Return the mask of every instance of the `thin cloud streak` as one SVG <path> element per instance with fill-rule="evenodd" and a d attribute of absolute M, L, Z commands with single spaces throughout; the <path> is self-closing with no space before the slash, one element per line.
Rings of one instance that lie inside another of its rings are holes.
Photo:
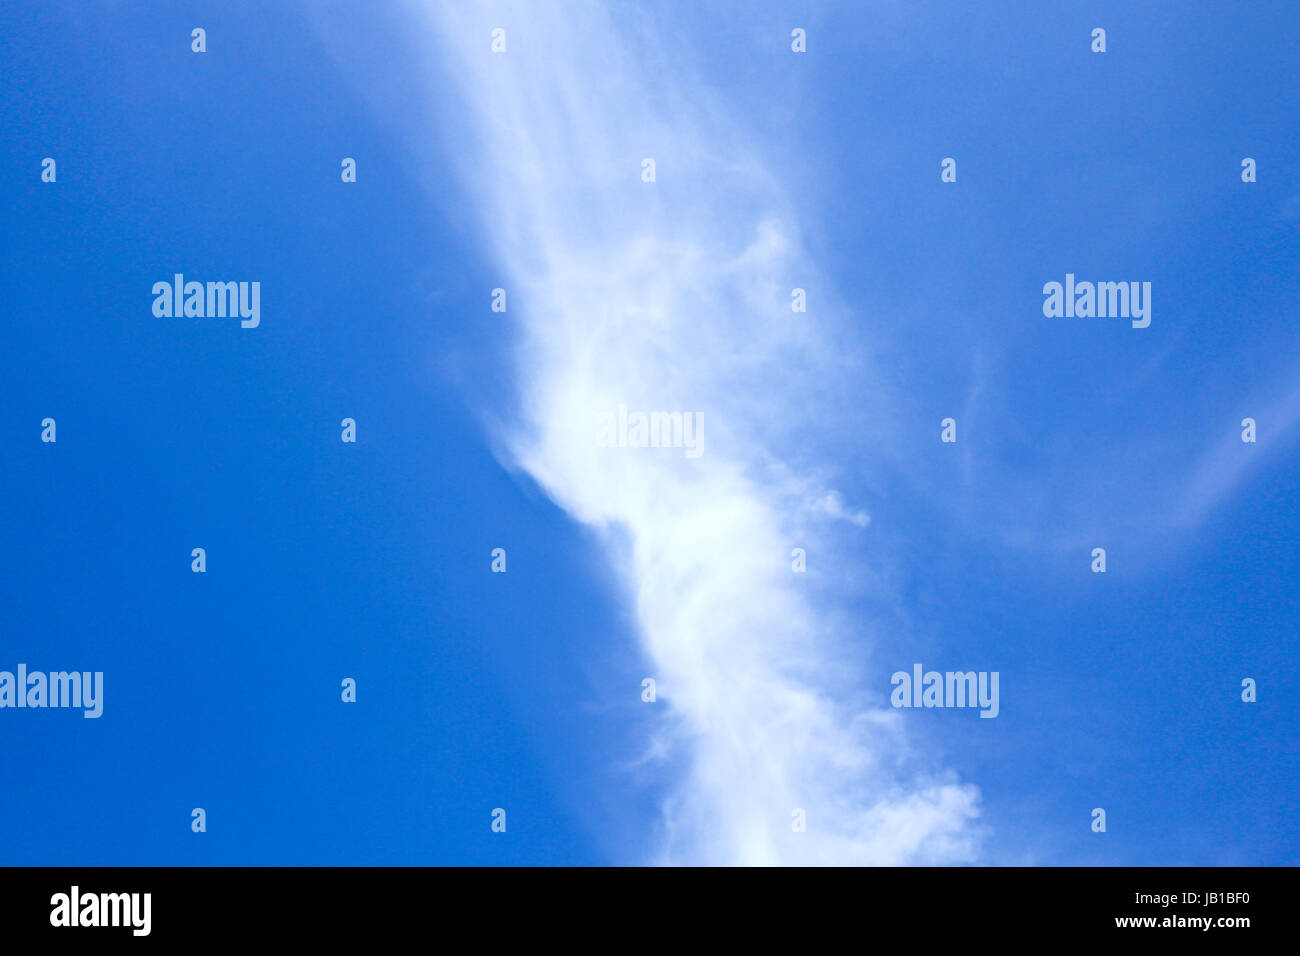
<path fill-rule="evenodd" d="M 790 312 L 791 287 L 813 284 L 816 269 L 804 258 L 790 202 L 724 108 L 684 79 L 681 49 L 664 56 L 647 24 L 622 7 L 618 25 L 596 4 L 421 4 L 469 115 L 461 173 L 482 214 L 481 232 L 507 276 L 509 315 L 518 329 L 519 418 L 502 438 L 512 457 L 574 518 L 608 532 L 609 552 L 621 565 L 675 745 L 689 753 L 688 771 L 663 806 L 663 840 L 652 859 L 666 863 L 944 863 L 975 858 L 977 792 L 945 775 L 919 777 L 895 712 L 882 707 L 887 675 L 866 679 L 846 662 L 862 659 L 865 626 L 849 627 L 816 590 L 816 575 L 791 572 L 791 548 L 802 547 L 825 569 L 844 534 L 861 534 L 869 518 L 822 481 L 835 464 L 817 460 L 818 441 L 844 417 L 835 403 L 847 394 L 867 404 L 887 401 L 869 386 L 871 370 L 837 306 L 820 293 L 815 317 Z M 704 454 L 693 460 L 677 449 L 598 447 L 596 417 L 623 404 L 634 409 L 692 412 L 701 415 Z M 640 182 L 642 157 L 656 158 L 658 183 Z M 489 53 L 490 30 L 506 29 L 507 53 Z M 794 809 L 807 811 L 807 833 L 791 829 Z"/>

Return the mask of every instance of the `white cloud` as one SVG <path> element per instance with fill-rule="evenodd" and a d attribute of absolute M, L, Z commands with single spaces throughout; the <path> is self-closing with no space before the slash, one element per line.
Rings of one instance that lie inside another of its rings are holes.
<path fill-rule="evenodd" d="M 888 674 L 856 672 L 867 628 L 846 625 L 811 579 L 830 566 L 839 534 L 860 534 L 868 518 L 823 482 L 835 467 L 816 451 L 852 415 L 884 415 L 864 351 L 802 250 L 792 203 L 725 109 L 686 76 L 679 50 L 657 47 L 658 32 L 620 4 L 617 25 L 603 5 L 567 4 L 416 4 L 458 93 L 425 89 L 446 111 L 468 110 L 457 152 L 484 238 L 508 277 L 509 316 L 517 325 L 521 408 L 504 442 L 514 459 L 575 519 L 609 531 L 610 551 L 620 562 L 676 747 L 687 749 L 689 770 L 664 806 L 663 863 L 944 863 L 973 857 L 976 792 L 945 779 L 915 778 L 896 712 L 883 709 Z M 634 409 L 701 413 L 705 453 L 696 460 L 668 450 L 598 448 L 594 419 L 622 403 Z M 795 545 L 809 550 L 810 574 L 792 574 L 789 555 Z M 791 313 L 793 286 L 812 288 L 809 314 Z M 489 32 L 506 28 L 508 53 L 489 52 Z M 658 183 L 640 182 L 641 159 L 656 158 Z M 807 833 L 791 832 L 792 809 L 807 811 Z"/>

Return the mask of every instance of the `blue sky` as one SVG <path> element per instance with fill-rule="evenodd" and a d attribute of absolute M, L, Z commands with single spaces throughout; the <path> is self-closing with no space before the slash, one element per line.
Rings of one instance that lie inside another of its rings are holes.
<path fill-rule="evenodd" d="M 15 4 L 0 11 L 0 187 L 8 228 L 3 495 L 7 539 L 0 668 L 103 670 L 105 714 L 0 709 L 0 862 L 22 864 L 509 864 L 873 862 L 877 863 L 1296 864 L 1298 545 L 1297 139 L 1293 61 L 1300 16 L 1291 4 L 1142 4 L 732 4 L 542 10 L 523 5 Z M 596 448 L 590 417 L 619 404 L 700 411 L 707 450 L 696 462 L 661 450 Z M 1001 673 L 1001 713 L 889 708 L 890 675 L 913 666 Z M 261 324 L 152 315 L 150 287 L 173 276 L 261 282 Z M 1152 282 L 1152 322 L 1043 316 L 1041 287 L 1065 277 Z M 808 312 L 790 312 L 790 288 L 808 289 Z M 807 809 L 808 832 L 789 833 L 792 807 Z M 958 442 L 940 443 L 940 419 L 958 420 Z M 790 548 L 806 548 L 808 573 L 791 573 Z M 339 181 L 342 157 L 357 158 L 357 183 Z M 957 158 L 958 182 L 940 183 L 942 158 Z M 489 571 L 494 547 L 508 549 L 508 573 Z M 191 548 L 207 548 L 208 571 L 190 572 Z M 1107 549 L 1107 573 L 1088 570 L 1093 547 Z M 340 701 L 341 678 L 357 679 L 357 703 Z M 207 833 L 190 832 L 191 808 L 207 810 Z M 358 442 L 340 442 L 342 418 L 356 418 Z M 790 51 L 792 28 L 807 29 L 807 53 Z M 1107 833 L 1090 831 L 1092 808 L 1107 809 Z M 1245 416 L 1257 419 L 1258 442 L 1239 441 Z M 507 808 L 507 833 L 490 832 L 494 807 Z M 207 30 L 207 53 L 190 52 L 193 27 Z M 1240 181 L 1244 156 L 1257 159 L 1258 182 Z M 39 441 L 43 418 L 57 420 L 57 443 Z M 1258 702 L 1241 702 L 1242 678 L 1258 681 Z M 645 676 L 659 680 L 659 700 L 640 700 Z M 1088 49 L 1096 26 L 1107 29 L 1107 53 Z"/>

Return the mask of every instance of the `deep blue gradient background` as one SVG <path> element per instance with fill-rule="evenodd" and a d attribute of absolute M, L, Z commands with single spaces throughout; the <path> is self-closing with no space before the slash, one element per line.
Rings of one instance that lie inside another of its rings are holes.
<path fill-rule="evenodd" d="M 511 408 L 510 328 L 487 307 L 497 277 L 442 154 L 411 156 L 319 46 L 297 7 L 237 4 L 6 4 L 0 11 L 0 200 L 5 220 L 0 668 L 104 670 L 105 715 L 86 721 L 75 711 L 0 710 L 0 864 L 634 863 L 653 842 L 662 781 L 624 769 L 645 742 L 639 651 L 605 554 L 527 481 L 497 462 L 482 419 Z M 1298 863 L 1296 643 L 1300 565 L 1295 408 L 1300 184 L 1295 68 L 1300 8 L 1284 3 L 1094 3 L 1064 12 L 1035 4 L 765 5 L 664 14 L 711 53 L 704 70 L 805 192 L 806 236 L 840 294 L 874 329 L 908 414 L 890 458 L 909 462 L 846 491 L 872 511 L 870 547 L 889 556 L 908 615 L 875 656 L 890 671 L 912 665 L 1000 670 L 1003 703 L 997 722 L 946 711 L 908 713 L 958 774 L 983 790 L 989 863 L 1244 864 Z M 1069 271 L 1086 278 L 1153 281 L 1154 322 L 1043 319 L 1039 289 Z M 172 277 L 262 282 L 262 322 L 153 318 L 151 285 Z M 1236 478 L 1195 484 L 1202 453 L 1234 441 L 1247 414 L 1260 421 L 1253 463 Z M 879 451 L 844 438 L 847 472 L 879 475 Z M 960 450 L 935 441 L 944 416 L 961 420 Z M 789 26 L 809 28 L 808 56 L 789 58 Z M 940 187 L 938 160 L 958 157 L 959 183 Z M 1110 53 L 1089 54 L 1088 31 L 1105 25 Z M 1108 548 L 1108 574 L 1088 573 L 1091 547 Z M 508 548 L 510 573 L 489 574 L 489 552 Z M 1241 156 L 1259 160 L 1259 183 L 1239 182 Z M 1092 806 L 1109 812 L 1104 838 L 1087 830 Z M 339 182 L 341 157 L 358 158 L 359 182 Z M 492 835 L 489 813 L 508 807 L 509 834 Z M 1243 676 L 1260 682 L 1259 703 L 1239 701 Z M 208 54 L 189 52 L 192 27 L 207 29 Z M 207 548 L 208 573 L 190 573 L 191 548 Z M 358 420 L 358 444 L 339 442 L 342 418 Z M 40 183 L 42 157 L 57 158 L 58 183 Z M 58 444 L 38 440 L 43 417 L 58 420 Z M 191 808 L 207 809 L 208 833 L 190 833 Z M 360 684 L 355 706 L 338 701 L 345 676 Z M 447 180 L 436 206 L 424 186 Z"/>
<path fill-rule="evenodd" d="M 7 780 L 0 803 L 4 863 L 242 863 L 588 862 L 600 859 L 579 817 L 596 803 L 571 790 L 595 759 L 578 745 L 601 721 L 583 667 L 611 637 L 633 647 L 575 528 L 495 462 L 457 389 L 488 400 L 507 387 L 487 292 L 494 283 L 451 224 L 434 220 L 389 154 L 391 149 L 294 16 L 252 5 L 201 11 L 214 55 L 189 52 L 190 11 L 6 9 L 3 164 L 10 322 L 6 323 L 5 547 L 3 653 L 8 668 L 104 670 L 105 715 L 92 721 L 73 711 L 6 711 L 0 742 Z M 149 287 L 178 270 L 194 278 L 262 281 L 262 325 L 245 331 L 234 320 L 153 320 Z M 58 158 L 58 182 L 45 190 L 29 175 L 33 151 Z M 58 444 L 27 441 L 29 416 L 58 420 Z M 509 840 L 492 839 L 489 812 L 509 808 Z M 344 189 L 338 166 L 343 155 L 359 158 L 359 182 Z M 512 573 L 489 574 L 490 550 L 506 546 Z M 346 707 L 339 699 L 342 677 L 358 679 L 358 703 Z M 207 548 L 208 573 L 190 572 L 190 549 Z M 208 833 L 190 833 L 191 808 L 207 809 Z M 344 416 L 358 420 L 358 444 L 339 441 Z"/>

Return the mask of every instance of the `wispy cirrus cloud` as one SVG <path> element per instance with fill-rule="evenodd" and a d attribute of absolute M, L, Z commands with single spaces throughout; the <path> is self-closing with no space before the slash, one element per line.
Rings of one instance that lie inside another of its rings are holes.
<path fill-rule="evenodd" d="M 946 777 L 916 776 L 897 717 L 884 704 L 883 674 L 869 682 L 847 662 L 864 658 L 865 626 L 848 623 L 811 574 L 792 573 L 791 551 L 802 546 L 818 561 L 843 534 L 860 534 L 868 518 L 827 483 L 836 466 L 817 451 L 843 421 L 846 395 L 880 419 L 888 416 L 864 349 L 825 292 L 817 299 L 815 320 L 790 308 L 792 286 L 812 286 L 816 270 L 802 250 L 796 216 L 778 179 L 708 89 L 691 81 L 680 48 L 659 46 L 660 30 L 630 8 L 585 4 L 412 4 L 413 20 L 433 36 L 466 118 L 443 128 L 456 138 L 463 186 L 473 197 L 482 235 L 508 277 L 510 315 L 517 325 L 518 416 L 502 437 L 511 457 L 577 520 L 607 531 L 671 724 L 671 746 L 688 754 L 686 773 L 663 806 L 663 839 L 656 861 L 695 863 L 900 863 L 965 861 L 974 855 L 977 792 Z M 694 459 L 668 449 L 599 447 L 595 420 L 622 404 L 634 409 L 698 413 L 705 453 Z M 505 29 L 506 53 L 489 52 L 490 31 Z M 657 182 L 640 181 L 645 157 L 657 163 Z M 791 829 L 796 807 L 807 812 L 807 832 Z"/>

